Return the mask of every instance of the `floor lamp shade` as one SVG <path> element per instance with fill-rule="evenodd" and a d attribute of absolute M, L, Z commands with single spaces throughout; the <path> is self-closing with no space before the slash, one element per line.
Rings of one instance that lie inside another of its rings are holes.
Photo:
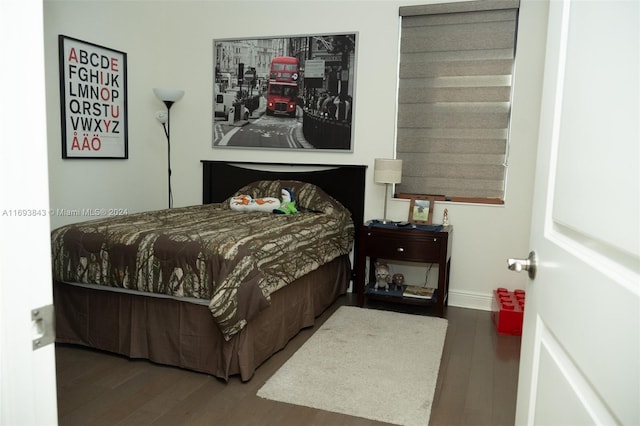
<path fill-rule="evenodd" d="M 153 91 L 157 98 L 163 101 L 175 102 L 181 99 L 184 94 L 183 90 L 176 89 L 172 89 L 154 88 Z"/>
<path fill-rule="evenodd" d="M 385 184 L 384 215 L 382 223 L 387 223 L 387 204 L 389 185 L 394 184 L 401 183 L 402 171 L 402 160 L 390 159 L 375 159 L 374 170 L 374 181 L 377 183 Z"/>

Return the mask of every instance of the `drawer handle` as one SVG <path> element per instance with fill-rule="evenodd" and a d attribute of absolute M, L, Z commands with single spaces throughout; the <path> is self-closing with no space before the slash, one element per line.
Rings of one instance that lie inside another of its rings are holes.
<path fill-rule="evenodd" d="M 400 247 L 398 247 L 397 250 L 399 252 L 404 252 L 404 248 Z"/>

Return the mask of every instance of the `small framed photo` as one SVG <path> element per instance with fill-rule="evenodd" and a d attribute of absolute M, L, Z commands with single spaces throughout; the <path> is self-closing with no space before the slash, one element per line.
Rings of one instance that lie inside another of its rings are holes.
<path fill-rule="evenodd" d="M 418 196 L 412 198 L 410 203 L 409 222 L 416 224 L 432 224 L 432 220 L 434 205 L 435 197 L 431 196 Z"/>

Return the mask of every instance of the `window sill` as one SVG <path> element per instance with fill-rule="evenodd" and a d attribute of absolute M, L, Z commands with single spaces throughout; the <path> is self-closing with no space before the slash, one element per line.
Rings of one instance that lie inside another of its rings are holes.
<path fill-rule="evenodd" d="M 434 201 L 444 201 L 456 203 L 485 204 L 496 205 L 504 205 L 504 200 L 496 198 L 485 198 L 463 197 L 450 197 L 441 195 L 419 194 L 397 193 L 394 198 L 407 199 L 411 199 L 416 197 L 429 196 L 434 197 Z"/>

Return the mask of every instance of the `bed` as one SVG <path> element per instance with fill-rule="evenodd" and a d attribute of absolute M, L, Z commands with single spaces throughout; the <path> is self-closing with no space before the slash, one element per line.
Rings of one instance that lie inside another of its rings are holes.
<path fill-rule="evenodd" d="M 357 236 L 354 227 L 363 222 L 365 165 L 290 165 L 275 163 L 230 163 L 218 161 L 202 161 L 203 204 L 129 215 L 63 226 L 52 231 L 53 292 L 56 317 L 56 342 L 84 346 L 209 374 L 225 380 L 236 374 L 244 381 L 250 380 L 258 366 L 280 349 L 302 329 L 313 325 L 316 317 L 347 291 L 354 270 L 350 260 Z M 298 214 L 275 214 L 268 212 L 239 212 L 231 207 L 234 196 L 243 195 L 255 200 L 261 197 L 280 197 L 282 188 L 288 188 L 295 197 Z"/>

